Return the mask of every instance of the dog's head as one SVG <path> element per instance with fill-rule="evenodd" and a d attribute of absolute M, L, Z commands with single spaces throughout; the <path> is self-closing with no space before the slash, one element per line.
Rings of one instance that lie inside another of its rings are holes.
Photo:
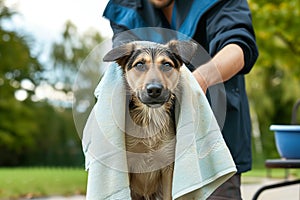
<path fill-rule="evenodd" d="M 197 47 L 195 43 L 188 41 L 181 41 L 173 40 L 164 45 L 146 41 L 132 42 L 113 49 L 104 56 L 103 61 L 116 61 L 122 68 L 129 86 L 134 95 L 137 96 L 140 101 L 150 107 L 158 107 L 169 101 L 170 98 L 178 84 L 180 75 L 180 68 L 184 63 L 188 63 L 191 59 Z"/>

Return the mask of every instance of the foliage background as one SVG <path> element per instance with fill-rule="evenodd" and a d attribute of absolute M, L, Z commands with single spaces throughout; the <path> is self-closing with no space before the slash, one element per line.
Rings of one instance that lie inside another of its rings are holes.
<path fill-rule="evenodd" d="M 5 7 L 5 0 L 0 0 L 0 150 L 0 166 L 25 166 L 29 165 L 74 166 L 84 166 L 84 161 L 81 148 L 81 142 L 74 125 L 70 103 L 48 98 L 38 99 L 36 95 L 37 88 L 46 85 L 60 94 L 67 96 L 72 96 L 71 86 L 74 80 L 74 74 L 84 59 L 93 48 L 103 40 L 99 32 L 89 30 L 83 34 L 79 34 L 73 22 L 66 22 L 64 30 L 61 34 L 61 40 L 53 42 L 49 58 L 50 62 L 46 65 L 39 60 L 39 53 L 34 53 L 35 39 L 24 33 L 5 29 L 3 22 L 10 21 L 11 16 L 19 14 Z M 292 107 L 300 97 L 300 18 L 300 0 L 248 0 L 252 12 L 253 24 L 255 29 L 260 55 L 256 65 L 246 78 L 253 125 L 253 148 L 254 166 L 263 165 L 263 159 L 279 157 L 275 146 L 274 135 L 269 129 L 270 124 L 290 124 Z M 19 92 L 27 94 L 25 100 L 17 100 L 15 95 Z M 33 86 L 28 88 L 23 86 L 24 81 L 31 82 Z"/>
<path fill-rule="evenodd" d="M 300 99 L 300 40 L 298 36 L 300 32 L 300 1 L 296 0 L 286 1 L 288 0 L 251 0 L 249 3 L 252 13 L 253 19 L 253 24 L 256 32 L 257 42 L 260 53 L 258 60 L 250 74 L 247 77 L 247 86 L 253 121 L 253 147 L 254 163 L 263 163 L 262 160 L 268 158 L 274 158 L 279 157 L 275 147 L 274 134 L 269 129 L 270 124 L 290 124 L 291 120 L 292 108 L 296 101 Z M 298 113 L 298 125 L 300 123 L 299 112 Z"/>
<path fill-rule="evenodd" d="M 101 42 L 102 38 L 99 33 L 94 30 L 89 30 L 81 36 L 78 32 L 76 26 L 69 21 L 65 22 L 65 28 L 61 34 L 61 39 L 57 41 L 53 42 L 49 57 L 50 62 L 46 64 L 40 62 L 39 57 L 43 50 L 39 53 L 33 53 L 36 47 L 35 42 L 35 38 L 24 33 L 5 29 L 2 24 L 9 22 L 12 23 L 11 18 L 18 13 L 7 8 L 4 0 L 0 0 L 0 150 L 0 166 L 84 166 L 84 159 L 81 147 L 81 142 L 74 125 L 71 103 L 72 103 L 68 97 L 72 96 L 72 85 L 78 69 L 81 63 L 95 45 Z M 37 90 L 43 92 L 50 89 L 52 96 L 43 98 L 38 97 Z M 16 97 L 19 92 L 26 96 L 20 100 Z M 58 96 L 64 96 L 67 101 L 59 99 Z M 31 83 L 30 87 L 23 84 L 24 82 Z"/>

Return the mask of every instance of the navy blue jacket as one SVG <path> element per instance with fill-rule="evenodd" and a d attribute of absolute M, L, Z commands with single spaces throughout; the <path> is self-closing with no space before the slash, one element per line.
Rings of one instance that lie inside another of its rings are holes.
<path fill-rule="evenodd" d="M 218 113 L 218 111 L 214 110 L 217 119 L 222 128 L 222 134 L 230 150 L 237 167 L 239 173 L 247 171 L 251 169 L 251 125 L 248 102 L 245 87 L 244 75 L 250 71 L 258 56 L 258 52 L 255 40 L 250 11 L 246 0 L 175 0 L 174 11 L 173 9 L 171 25 L 164 16 L 161 10 L 155 8 L 150 4 L 148 0 L 110 0 L 103 14 L 110 21 L 114 34 L 113 40 L 115 45 L 127 41 L 122 41 L 122 37 L 118 37 L 119 33 L 133 29 L 147 27 L 160 27 L 175 30 L 194 39 L 205 48 L 212 57 L 227 44 L 233 43 L 238 45 L 243 49 L 245 65 L 239 73 L 229 80 L 224 83 L 225 91 L 220 90 L 218 96 L 223 96 L 226 100 L 226 114 Z M 226 116 L 225 121 L 219 122 L 223 120 L 218 115 Z M 152 38 L 157 39 L 159 34 Z M 138 30 L 133 32 L 138 35 Z M 145 35 L 145 32 L 140 33 Z"/>

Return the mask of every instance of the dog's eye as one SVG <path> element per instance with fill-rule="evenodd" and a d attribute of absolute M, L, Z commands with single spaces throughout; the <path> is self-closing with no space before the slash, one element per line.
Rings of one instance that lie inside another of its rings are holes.
<path fill-rule="evenodd" d="M 171 63 L 167 62 L 163 63 L 161 66 L 161 70 L 164 71 L 170 71 L 173 67 L 173 65 Z"/>
<path fill-rule="evenodd" d="M 134 67 L 138 70 L 141 71 L 145 71 L 146 70 L 146 66 L 143 62 L 139 62 L 137 63 L 136 63 Z"/>

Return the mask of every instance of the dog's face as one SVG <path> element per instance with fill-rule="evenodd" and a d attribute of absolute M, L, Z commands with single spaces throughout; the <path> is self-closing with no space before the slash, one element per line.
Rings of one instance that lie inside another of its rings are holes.
<path fill-rule="evenodd" d="M 178 84 L 180 75 L 180 68 L 184 62 L 187 62 L 191 57 L 196 47 L 195 43 L 183 41 L 177 41 L 173 40 L 165 45 L 149 42 L 134 42 L 123 45 L 112 50 L 106 54 L 103 60 L 106 61 L 116 61 L 123 69 L 129 86 L 134 95 L 144 104 L 152 108 L 158 107 L 169 101 L 170 98 Z"/>

